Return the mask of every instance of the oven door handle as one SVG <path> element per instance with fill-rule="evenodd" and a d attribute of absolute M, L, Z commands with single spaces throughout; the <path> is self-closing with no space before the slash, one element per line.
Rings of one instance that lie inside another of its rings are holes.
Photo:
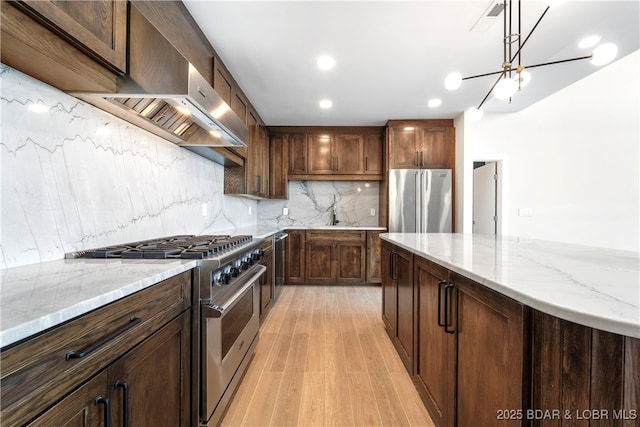
<path fill-rule="evenodd" d="M 275 240 L 277 241 L 281 241 L 285 239 L 289 236 L 288 233 L 281 233 L 283 234 L 276 235 Z"/>
<path fill-rule="evenodd" d="M 262 274 L 266 271 L 266 267 L 256 263 L 252 268 L 246 272 L 251 275 L 236 293 L 229 299 L 227 303 L 221 306 L 208 304 L 201 307 L 201 314 L 203 318 L 220 318 L 224 316 L 226 310 L 232 307 L 238 300 L 241 295 L 248 289 L 252 287 Z"/>

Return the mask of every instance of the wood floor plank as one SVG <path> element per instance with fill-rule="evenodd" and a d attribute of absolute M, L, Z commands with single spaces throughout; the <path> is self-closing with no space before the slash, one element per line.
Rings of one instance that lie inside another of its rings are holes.
<path fill-rule="evenodd" d="M 408 374 L 404 373 L 400 374 L 390 374 L 390 376 L 396 392 L 399 397 L 406 415 L 411 426 L 431 427 L 435 427 L 424 405 L 418 395 L 414 393 L 415 389 L 413 384 Z"/>
<path fill-rule="evenodd" d="M 347 375 L 349 386 L 351 404 L 354 421 L 354 425 L 359 426 L 382 426 L 382 421 L 374 394 L 369 375 L 366 373 L 349 373 Z"/>
<path fill-rule="evenodd" d="M 282 381 L 284 374 L 279 372 L 263 372 L 257 385 L 252 398 L 247 405 L 247 410 L 240 426 L 269 426 L 276 402 L 274 398 L 269 398 L 272 394 L 274 389 L 278 389 Z M 221 425 L 233 425 L 231 424 L 226 424 L 226 417 Z"/>
<path fill-rule="evenodd" d="M 261 326 L 260 339 L 255 355 L 223 421 L 222 426 L 276 426 L 297 425 L 320 426 L 434 426 L 386 332 L 381 317 L 381 288 L 373 286 L 286 286 Z"/>
<path fill-rule="evenodd" d="M 303 379 L 302 392 L 298 422 L 298 426 L 319 426 L 321 427 L 326 425 L 325 411 L 326 399 L 326 374 L 323 372 L 306 372 Z"/>

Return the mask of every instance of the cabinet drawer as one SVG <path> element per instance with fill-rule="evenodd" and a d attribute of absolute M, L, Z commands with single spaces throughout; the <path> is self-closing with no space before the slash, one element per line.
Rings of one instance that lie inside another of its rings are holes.
<path fill-rule="evenodd" d="M 335 242 L 350 241 L 358 241 L 365 242 L 366 235 L 366 231 L 361 231 L 345 230 L 338 229 L 334 230 L 307 230 L 306 235 L 307 241 L 314 240 L 327 240 Z"/>
<path fill-rule="evenodd" d="M 22 424 L 37 415 L 92 375 L 103 369 L 127 351 L 191 306 L 191 271 L 183 273 L 100 308 L 2 352 L 2 376 L 1 381 L 2 421 L 8 425 Z"/>

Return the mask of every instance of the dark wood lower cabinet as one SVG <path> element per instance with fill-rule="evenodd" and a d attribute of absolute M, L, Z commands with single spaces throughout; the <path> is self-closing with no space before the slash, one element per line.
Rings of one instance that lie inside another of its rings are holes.
<path fill-rule="evenodd" d="M 441 427 L 494 426 L 570 427 L 640 427 L 640 339 L 620 335 L 580 325 L 539 312 L 440 265 L 419 256 L 413 256 L 413 277 L 406 274 L 409 264 L 401 249 L 389 242 L 382 241 L 382 317 L 388 333 L 405 365 L 408 358 L 413 360 L 412 368 L 406 367 L 436 426 Z M 413 321 L 412 336 L 405 324 L 411 317 Z M 407 341 L 413 336 L 413 352 L 407 355 L 411 348 Z M 406 293 L 412 283 L 413 295 Z"/>
<path fill-rule="evenodd" d="M 288 235 L 285 253 L 286 260 L 285 267 L 285 283 L 292 284 L 304 282 L 305 278 L 305 230 L 287 230 Z"/>
<path fill-rule="evenodd" d="M 143 426 L 154 427 L 162 425 L 187 427 L 191 425 L 190 414 L 190 379 L 189 358 L 190 336 L 189 332 L 190 312 L 185 312 L 129 352 L 108 368 L 101 372 L 44 413 L 28 425 L 35 426 L 104 426 L 105 417 L 109 416 L 112 426 Z"/>
<path fill-rule="evenodd" d="M 315 284 L 358 284 L 366 282 L 366 233 L 358 231 L 334 231 L 308 230 L 306 234 L 306 283 Z"/>
<path fill-rule="evenodd" d="M 474 426 L 522 425 L 522 420 L 500 417 L 504 410 L 524 411 L 527 405 L 523 391 L 528 382 L 524 380 L 527 374 L 525 367 L 525 345 L 528 337 L 525 331 L 525 306 L 452 272 L 449 281 L 453 285 L 452 308 L 456 321 L 450 328 L 454 331 L 456 342 L 457 379 L 456 394 L 456 418 L 458 426 Z"/>
<path fill-rule="evenodd" d="M 449 280 L 449 273 L 447 269 L 416 256 L 414 270 L 416 310 L 415 323 L 416 337 L 414 371 L 414 382 L 425 403 L 436 425 L 443 427 L 453 427 L 455 419 L 456 351 L 455 344 L 455 335 L 445 331 L 444 292 Z"/>

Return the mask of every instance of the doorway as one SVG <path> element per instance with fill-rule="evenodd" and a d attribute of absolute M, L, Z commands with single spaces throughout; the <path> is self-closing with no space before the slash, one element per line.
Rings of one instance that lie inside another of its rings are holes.
<path fill-rule="evenodd" d="M 499 177 L 498 170 L 498 165 L 496 161 L 483 161 L 481 162 L 474 162 L 473 177 L 473 210 L 472 233 L 483 234 L 498 234 L 498 181 Z"/>

